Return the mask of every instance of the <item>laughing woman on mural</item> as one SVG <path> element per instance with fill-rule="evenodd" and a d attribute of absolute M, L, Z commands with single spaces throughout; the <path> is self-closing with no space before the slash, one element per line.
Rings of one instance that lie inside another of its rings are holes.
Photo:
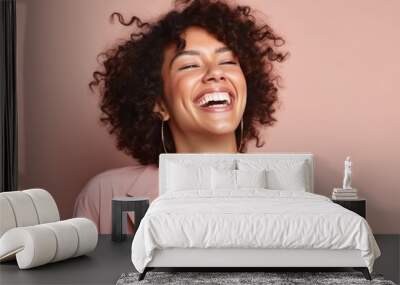
<path fill-rule="evenodd" d="M 274 70 L 274 62 L 282 62 L 287 56 L 276 49 L 285 43 L 268 25 L 259 23 L 249 6 L 233 6 L 223 1 L 196 0 L 192 1 L 176 1 L 174 9 L 153 23 L 146 23 L 134 16 L 127 23 L 120 13 L 113 13 L 111 17 L 117 17 L 120 23 L 126 26 L 136 25 L 128 40 L 103 54 L 102 70 L 94 71 L 90 89 L 97 87 L 101 97 L 100 106 L 102 113 L 101 121 L 108 127 L 109 133 L 116 138 L 117 148 L 138 161 L 139 165 L 106 171 L 96 176 L 89 181 L 76 200 L 74 215 L 90 218 L 97 224 L 100 233 L 111 233 L 111 201 L 113 196 L 148 196 L 151 200 L 158 196 L 158 159 L 160 153 L 230 153 L 245 152 L 249 141 L 254 139 L 257 147 L 263 146 L 257 126 L 271 126 L 276 120 L 274 114 L 278 100 L 278 76 Z"/>

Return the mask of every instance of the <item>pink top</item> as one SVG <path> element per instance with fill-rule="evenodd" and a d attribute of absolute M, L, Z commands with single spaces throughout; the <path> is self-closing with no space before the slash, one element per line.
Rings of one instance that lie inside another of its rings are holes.
<path fill-rule="evenodd" d="M 158 195 L 158 167 L 154 165 L 145 166 L 140 165 L 108 170 L 99 174 L 89 180 L 76 199 L 73 217 L 85 217 L 92 220 L 97 226 L 99 234 L 111 234 L 112 224 L 111 225 L 112 217 L 111 204 L 112 198 L 117 196 L 128 197 L 148 197 L 152 202 Z M 130 221 L 128 225 L 128 232 L 132 232 L 132 227 L 133 217 L 129 215 Z"/>

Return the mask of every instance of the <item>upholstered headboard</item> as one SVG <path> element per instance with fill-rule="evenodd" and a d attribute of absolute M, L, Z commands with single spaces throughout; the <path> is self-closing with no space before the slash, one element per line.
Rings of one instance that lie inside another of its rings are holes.
<path fill-rule="evenodd" d="M 188 167 L 211 166 L 219 168 L 234 169 L 251 169 L 259 165 L 264 165 L 268 167 L 284 167 L 297 164 L 301 164 L 304 165 L 306 184 L 305 191 L 310 192 L 314 192 L 314 168 L 313 155 L 310 153 L 263 153 L 241 154 L 214 154 L 208 153 L 206 154 L 161 154 L 159 158 L 159 194 L 161 195 L 167 191 L 168 174 L 171 164 L 179 164 Z"/>

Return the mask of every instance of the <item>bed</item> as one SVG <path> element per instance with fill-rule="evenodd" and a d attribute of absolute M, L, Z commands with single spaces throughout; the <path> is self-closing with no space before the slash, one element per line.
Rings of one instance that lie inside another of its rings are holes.
<path fill-rule="evenodd" d="M 370 279 L 374 261 L 381 254 L 369 226 L 364 218 L 334 203 L 328 198 L 314 193 L 314 163 L 312 154 L 160 154 L 159 175 L 159 197 L 154 200 L 138 228 L 132 243 L 132 262 L 140 274 L 139 279 L 143 279 L 147 271 L 156 268 L 193 267 L 198 268 L 211 267 L 236 268 L 241 271 L 247 268 L 296 267 L 351 267 L 362 271 L 366 279 Z"/>

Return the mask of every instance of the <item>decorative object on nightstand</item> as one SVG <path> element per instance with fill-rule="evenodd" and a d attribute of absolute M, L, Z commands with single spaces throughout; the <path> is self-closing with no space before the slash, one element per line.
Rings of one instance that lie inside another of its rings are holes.
<path fill-rule="evenodd" d="M 342 188 L 334 188 L 333 191 L 332 195 L 332 199 L 345 200 L 357 200 L 358 196 L 357 189 L 353 188 L 352 188 L 351 184 L 352 180 L 352 164 L 350 156 L 347 156 L 345 161 L 344 164 L 344 173 L 343 184 Z"/>
<path fill-rule="evenodd" d="M 134 212 L 135 228 L 137 229 L 149 206 L 149 199 L 141 197 L 114 197 L 112 200 L 112 241 L 122 241 L 126 239 L 127 227 L 127 219 L 128 213 Z"/>
<path fill-rule="evenodd" d="M 333 191 L 332 195 L 332 199 L 345 200 L 357 200 L 358 198 L 358 192 L 356 188 L 350 189 L 334 188 Z"/>
<path fill-rule="evenodd" d="M 345 161 L 344 164 L 345 168 L 344 169 L 343 189 L 352 189 L 351 185 L 352 179 L 352 163 L 350 157 L 351 156 L 347 156 Z"/>
<path fill-rule="evenodd" d="M 356 199 L 349 200 L 339 199 L 332 199 L 333 202 L 340 205 L 345 208 L 356 213 L 364 218 L 366 218 L 366 199 L 358 198 Z"/>

